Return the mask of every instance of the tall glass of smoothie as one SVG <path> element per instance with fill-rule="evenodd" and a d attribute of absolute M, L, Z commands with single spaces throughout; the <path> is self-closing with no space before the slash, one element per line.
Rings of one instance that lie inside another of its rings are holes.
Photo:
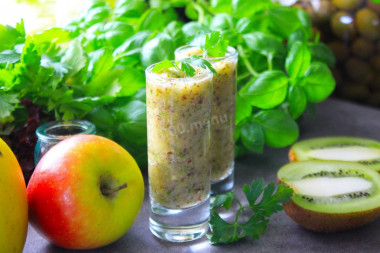
<path fill-rule="evenodd" d="M 191 46 L 185 46 L 178 48 L 175 52 L 176 61 L 195 55 L 200 56 L 212 63 L 212 67 L 216 70 L 218 77 L 214 76 L 213 85 L 213 101 L 212 108 L 210 158 L 212 166 L 211 173 L 211 194 L 214 195 L 227 192 L 232 190 L 234 185 L 234 140 L 235 118 L 235 104 L 236 82 L 237 67 L 238 55 L 236 50 L 232 47 L 228 47 L 226 55 L 222 57 L 210 57 L 203 52 L 199 47 Z"/>
<path fill-rule="evenodd" d="M 148 132 L 148 156 L 149 184 L 151 205 L 150 228 L 154 235 L 165 240 L 178 242 L 195 240 L 203 236 L 208 230 L 209 211 L 210 179 L 211 164 L 209 158 L 210 136 L 210 127 L 212 104 L 213 75 L 209 70 L 195 67 L 196 73 L 193 77 L 184 76 L 184 73 L 173 68 L 157 73 L 152 72 L 153 65 L 146 69 L 147 128 Z"/>

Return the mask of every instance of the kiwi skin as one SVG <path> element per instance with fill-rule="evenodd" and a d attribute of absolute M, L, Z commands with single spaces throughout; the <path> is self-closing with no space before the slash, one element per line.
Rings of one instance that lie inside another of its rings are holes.
<path fill-rule="evenodd" d="M 292 148 L 291 148 L 288 155 L 289 156 L 289 160 L 290 162 L 294 162 L 299 161 L 299 160 Z"/>
<path fill-rule="evenodd" d="M 307 229 L 319 232 L 327 232 L 325 233 L 343 231 L 363 226 L 371 222 L 380 217 L 380 207 L 373 209 L 360 212 L 346 213 L 342 214 L 326 213 L 317 212 L 306 209 L 298 205 L 291 200 L 290 202 L 283 204 L 286 214 L 297 223 Z M 295 162 L 299 161 L 299 160 L 292 149 L 290 149 L 289 154 L 289 158 L 290 162 Z M 278 177 L 277 180 L 280 185 L 281 181 Z"/>
<path fill-rule="evenodd" d="M 337 214 L 324 213 L 312 211 L 305 209 L 296 204 L 292 200 L 284 205 L 284 209 L 287 215 L 297 223 L 302 226 L 310 230 L 329 233 L 330 232 L 335 232 L 347 230 L 363 226 L 373 221 L 380 216 L 380 207 L 378 208 L 366 211 L 360 212 Z"/>

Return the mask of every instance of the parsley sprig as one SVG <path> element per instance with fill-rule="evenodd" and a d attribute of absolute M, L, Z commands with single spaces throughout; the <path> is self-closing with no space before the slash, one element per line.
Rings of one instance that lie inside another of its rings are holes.
<path fill-rule="evenodd" d="M 174 62 L 167 59 L 164 60 L 158 63 L 152 68 L 152 72 L 157 73 L 169 70 L 169 68 L 174 68 L 179 71 L 182 71 L 187 76 L 192 77 L 194 76 L 196 71 L 195 70 L 193 66 L 202 67 L 200 68 L 206 69 L 208 68 L 211 72 L 217 76 L 218 76 L 217 72 L 215 70 L 212 66 L 211 63 L 206 60 L 201 58 L 198 56 L 190 56 L 192 57 L 182 59 Z"/>
<path fill-rule="evenodd" d="M 204 43 L 201 45 L 201 49 L 204 51 L 205 55 L 213 57 L 221 57 L 225 56 L 229 42 L 229 41 L 224 38 L 220 33 L 219 31 L 215 31 L 217 32 L 212 32 L 206 35 Z"/>
<path fill-rule="evenodd" d="M 247 185 L 244 185 L 243 190 L 249 205 L 243 205 L 233 192 L 221 195 L 217 195 L 211 206 L 210 223 L 212 234 L 207 234 L 211 244 L 224 243 L 232 243 L 248 236 L 254 239 L 259 239 L 260 235 L 264 234 L 271 215 L 283 209 L 282 203 L 288 203 L 294 191 L 289 187 L 281 183 L 278 187 L 276 192 L 274 183 L 270 183 L 264 189 L 264 181 L 262 178 L 257 180 L 252 181 L 251 186 Z M 234 201 L 238 204 L 239 208 L 236 213 L 235 219 L 233 223 L 229 223 L 221 218 L 217 211 L 219 208 L 223 207 L 228 211 Z M 253 212 L 252 216 L 245 222 L 239 222 L 239 218 L 243 212 L 243 214 L 247 214 L 249 212 Z M 261 195 L 262 199 L 258 200 Z"/>

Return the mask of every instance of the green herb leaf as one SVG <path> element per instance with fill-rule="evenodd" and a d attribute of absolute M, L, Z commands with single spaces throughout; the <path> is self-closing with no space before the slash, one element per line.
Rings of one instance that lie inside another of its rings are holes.
<path fill-rule="evenodd" d="M 246 34 L 245 35 L 244 33 L 243 38 L 249 48 L 267 56 L 280 55 L 280 56 L 284 54 L 285 53 L 285 49 L 283 44 L 282 44 L 280 40 L 273 36 L 262 32 L 254 32 Z"/>
<path fill-rule="evenodd" d="M 141 55 L 141 61 L 144 67 L 146 67 L 150 65 L 160 61 L 163 59 L 173 59 L 174 57 L 174 52 L 173 43 L 170 37 L 166 34 L 160 33 L 155 37 L 147 42 L 146 42 L 142 48 Z"/>
<path fill-rule="evenodd" d="M 220 35 L 220 32 L 213 32 L 210 34 L 206 34 L 205 42 L 203 47 L 202 48 L 208 56 L 215 57 L 222 57 L 226 55 L 228 45 L 228 41 L 223 38 L 224 37 Z"/>
<path fill-rule="evenodd" d="M 223 207 L 227 210 L 229 210 L 233 201 L 235 197 L 235 193 L 232 191 L 230 192 L 225 194 L 217 195 L 216 196 L 214 200 L 211 204 L 210 208 L 213 210 Z"/>
<path fill-rule="evenodd" d="M 237 124 L 251 115 L 252 111 L 252 108 L 249 102 L 241 97 L 238 92 L 237 94 L 236 92 L 236 98 L 235 105 L 236 109 L 235 116 L 235 123 Z"/>
<path fill-rule="evenodd" d="M 164 60 L 158 63 L 152 68 L 152 72 L 159 73 L 172 67 L 173 67 L 177 66 L 171 61 L 167 59 Z"/>
<path fill-rule="evenodd" d="M 296 119 L 300 117 L 305 110 L 306 109 L 307 101 L 306 95 L 304 91 L 303 87 L 297 86 L 289 86 L 288 94 L 287 99 L 289 103 L 289 112 L 293 119 Z"/>
<path fill-rule="evenodd" d="M 231 8 L 232 8 L 230 0 L 212 0 L 210 1 L 211 7 L 214 13 L 231 13 Z"/>
<path fill-rule="evenodd" d="M 265 140 L 266 144 L 272 147 L 281 148 L 290 145 L 298 139 L 299 132 L 298 125 L 290 115 L 283 111 L 278 109 L 273 109 L 271 110 L 263 110 L 254 115 L 254 119 L 257 123 L 263 127 Z"/>
<path fill-rule="evenodd" d="M 317 62 L 313 62 L 305 73 L 305 83 L 304 87 L 308 101 L 313 102 L 320 102 L 327 98 L 333 91 L 335 87 L 335 81 L 330 70 L 325 64 Z"/>
<path fill-rule="evenodd" d="M 210 225 L 212 233 L 207 235 L 211 244 L 224 243 L 232 243 L 248 236 L 254 239 L 259 239 L 259 237 L 265 233 L 270 216 L 275 213 L 283 209 L 282 203 L 287 203 L 290 199 L 293 193 L 292 189 L 284 184 L 280 184 L 276 191 L 273 183 L 268 184 L 264 189 L 264 180 L 262 179 L 253 180 L 250 186 L 244 185 L 243 190 L 249 205 L 247 206 L 243 205 L 235 195 L 233 192 L 223 195 L 217 195 L 215 199 L 218 202 L 212 206 L 210 216 Z M 225 207 L 230 208 L 232 202 L 236 202 L 239 206 L 234 222 L 230 223 L 222 219 L 217 212 L 217 208 Z M 241 223 L 239 222 L 239 218 L 245 210 L 251 210 L 253 213 L 247 222 Z M 261 195 L 262 197 L 259 202 L 258 200 Z"/>
<path fill-rule="evenodd" d="M 260 76 L 255 80 L 250 82 L 243 88 L 239 92 L 240 96 L 250 102 L 251 105 L 264 109 L 269 109 L 274 107 L 278 105 L 284 101 L 286 97 L 287 89 L 289 81 L 285 74 L 281 71 L 267 71 L 259 75 Z"/>
<path fill-rule="evenodd" d="M 216 211 L 212 211 L 210 215 L 210 221 L 209 223 L 212 231 L 212 235 L 208 235 L 211 244 L 224 243 L 232 243 L 238 241 L 240 238 L 236 231 L 235 232 L 235 228 L 234 224 L 229 223 L 223 220 L 220 216 Z"/>
<path fill-rule="evenodd" d="M 258 179 L 251 182 L 251 186 L 250 186 L 246 184 L 243 187 L 243 191 L 249 203 L 251 208 L 253 208 L 254 207 L 257 200 L 262 193 L 264 186 L 264 179 L 262 178 L 260 179 Z"/>
<path fill-rule="evenodd" d="M 19 103 L 19 100 L 15 94 L 0 94 L 0 120 L 10 116 L 15 109 L 16 104 Z"/>
<path fill-rule="evenodd" d="M 15 63 L 21 60 L 21 55 L 16 52 L 12 50 L 6 50 L 0 53 L 0 64 L 2 63 L 6 63 L 10 64 Z"/>
<path fill-rule="evenodd" d="M 141 16 L 141 17 L 135 29 L 138 31 L 148 30 L 153 31 L 158 31 L 164 28 L 165 24 L 163 19 L 162 18 L 162 13 L 159 9 L 155 9 L 153 8 L 148 10 Z"/>
<path fill-rule="evenodd" d="M 321 43 L 316 43 L 318 44 L 312 44 L 310 45 L 310 49 L 312 57 L 312 61 L 314 62 L 317 61 L 322 62 L 326 64 L 330 67 L 334 67 L 335 65 L 335 57 L 333 53 L 330 48 L 326 45 Z"/>
<path fill-rule="evenodd" d="M 192 75 L 188 75 L 186 71 L 188 71 L 189 68 L 190 70 L 191 65 L 189 64 L 200 67 L 204 69 L 209 69 L 214 75 L 218 77 L 218 75 L 216 71 L 212 66 L 210 62 L 197 56 L 192 56 L 189 58 L 187 58 L 180 60 L 181 64 L 181 70 L 182 70 L 189 76 L 194 76 L 194 72 Z M 183 68 L 185 69 L 182 69 Z"/>
<path fill-rule="evenodd" d="M 232 0 L 232 8 L 234 16 L 235 16 L 239 18 L 246 17 L 250 17 L 254 14 L 260 11 L 268 9 L 273 6 L 273 3 L 269 0 L 261 0 L 254 3 L 253 5 L 251 0 Z"/>
<path fill-rule="evenodd" d="M 296 42 L 307 43 L 308 39 L 304 31 L 305 30 L 299 29 L 290 35 L 288 42 L 288 47 L 289 49 L 292 48 L 293 44 Z"/>
<path fill-rule="evenodd" d="M 86 59 L 85 54 L 79 40 L 74 40 L 69 48 L 66 52 L 64 56 L 62 57 L 61 62 L 65 64 L 65 65 L 69 67 L 69 71 L 68 75 L 70 76 L 74 76 L 75 75 L 86 66 L 87 62 L 87 57 Z"/>
<path fill-rule="evenodd" d="M 269 27 L 270 31 L 274 34 L 283 38 L 289 38 L 290 34 L 291 34 L 298 29 L 302 27 L 304 27 L 298 15 L 297 10 L 291 8 L 285 7 L 280 7 L 278 8 L 274 8 L 270 10 L 266 13 L 268 19 Z"/>
<path fill-rule="evenodd" d="M 241 138 L 242 142 L 246 148 L 247 147 L 250 150 L 258 153 L 262 153 L 263 152 L 263 148 L 265 143 L 264 134 L 262 127 L 254 121 L 251 120 L 242 126 L 241 131 Z"/>
<path fill-rule="evenodd" d="M 292 46 L 286 58 L 285 67 L 287 72 L 291 78 L 296 78 L 304 75 L 305 72 L 308 68 L 311 62 L 311 54 L 307 44 L 300 42 L 295 42 Z"/>

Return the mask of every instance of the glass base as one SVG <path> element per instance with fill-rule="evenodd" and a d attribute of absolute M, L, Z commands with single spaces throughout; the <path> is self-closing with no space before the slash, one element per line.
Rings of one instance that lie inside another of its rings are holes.
<path fill-rule="evenodd" d="M 231 174 L 224 179 L 220 181 L 213 183 L 212 181 L 211 186 L 211 192 L 210 190 L 211 195 L 213 195 L 224 194 L 233 190 L 234 184 L 234 169 L 232 169 L 231 172 Z"/>
<path fill-rule="evenodd" d="M 207 200 L 193 207 L 181 209 L 170 209 L 163 207 L 158 204 L 153 202 L 151 203 L 150 230 L 155 236 L 161 239 L 173 242 L 183 242 L 196 240 L 204 236 L 207 232 L 209 228 L 209 222 L 210 203 L 209 198 Z"/>
<path fill-rule="evenodd" d="M 153 234 L 157 237 L 164 240 L 174 242 L 184 242 L 196 240 L 202 238 L 207 232 L 209 228 L 209 224 L 208 221 L 199 224 L 188 226 L 182 226 L 174 227 L 158 223 L 150 217 L 150 229 Z"/>

